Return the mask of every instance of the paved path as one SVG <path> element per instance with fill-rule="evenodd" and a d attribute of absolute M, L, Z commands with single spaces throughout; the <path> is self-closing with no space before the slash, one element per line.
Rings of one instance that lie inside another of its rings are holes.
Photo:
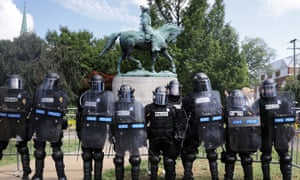
<path fill-rule="evenodd" d="M 65 165 L 65 171 L 66 175 L 69 180 L 82 180 L 83 176 L 83 166 L 81 156 L 77 157 L 73 156 L 66 156 L 64 157 Z M 17 166 L 15 163 L 14 165 L 2 166 L 0 166 L 0 180 L 20 180 L 20 177 L 16 177 L 16 174 L 20 174 L 17 171 Z M 47 156 L 45 160 L 44 176 L 44 180 L 57 180 L 57 176 L 56 174 L 54 162 L 51 157 L 52 156 Z M 103 162 L 104 162 L 103 170 L 111 169 L 114 168 L 113 159 L 113 157 L 105 157 Z M 34 168 L 35 168 L 34 164 L 34 160 L 35 159 L 31 160 L 31 167 L 33 170 L 33 172 L 30 177 L 34 174 Z"/>

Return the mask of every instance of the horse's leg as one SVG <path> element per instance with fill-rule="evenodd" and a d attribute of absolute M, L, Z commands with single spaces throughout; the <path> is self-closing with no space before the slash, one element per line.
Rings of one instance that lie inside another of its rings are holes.
<path fill-rule="evenodd" d="M 138 67 L 138 69 L 143 70 L 145 69 L 143 68 L 141 63 L 140 60 L 136 59 L 132 56 L 130 56 L 132 55 L 128 56 L 128 59 L 133 61 L 137 63 Z"/>
<path fill-rule="evenodd" d="M 154 72 L 156 72 L 155 67 L 155 66 L 157 59 L 158 53 L 159 52 L 155 51 L 151 53 L 152 64 L 151 67 L 152 72 L 156 73 Z"/>
<path fill-rule="evenodd" d="M 171 62 L 172 68 L 172 72 L 175 73 L 176 73 L 176 69 L 173 59 L 170 55 L 167 50 L 164 50 L 162 51 L 164 56 Z"/>
<path fill-rule="evenodd" d="M 122 51 L 121 55 L 118 60 L 117 67 L 117 73 L 120 74 L 121 70 L 121 65 L 122 61 L 126 58 L 127 52 Z"/>

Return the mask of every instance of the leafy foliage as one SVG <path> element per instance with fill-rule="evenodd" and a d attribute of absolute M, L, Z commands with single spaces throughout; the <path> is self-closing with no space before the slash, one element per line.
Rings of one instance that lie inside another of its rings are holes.
<path fill-rule="evenodd" d="M 225 17 L 224 4 L 223 0 L 215 0 L 213 4 L 208 4 L 208 0 L 148 0 L 150 7 L 152 22 L 152 26 L 156 28 L 166 23 L 176 23 L 184 28 L 183 32 L 178 36 L 176 44 L 170 44 L 168 49 L 176 64 L 177 74 L 179 79 L 183 85 L 184 94 L 191 91 L 191 80 L 194 73 L 199 72 L 204 72 L 210 77 L 213 88 L 222 92 L 226 89 L 240 88 L 249 85 L 249 80 L 253 84 L 253 78 L 257 77 L 255 73 L 258 69 L 265 68 L 265 65 L 272 56 L 272 51 L 268 48 L 264 42 L 259 39 L 247 39 L 243 41 L 242 47 L 239 46 L 239 38 L 236 30 L 224 21 Z M 61 77 L 61 85 L 66 89 L 71 100 L 71 104 L 74 104 L 82 88 L 82 81 L 92 70 L 96 70 L 109 74 L 115 74 L 117 62 L 121 52 L 119 43 L 114 48 L 101 57 L 99 55 L 105 44 L 108 37 L 103 37 L 103 39 L 96 39 L 93 34 L 85 30 L 77 32 L 71 31 L 66 27 L 60 27 L 59 31 L 48 31 L 44 40 L 38 37 L 34 34 L 25 34 L 11 41 L 4 40 L 0 41 L 0 82 L 2 85 L 5 81 L 6 75 L 16 73 L 22 75 L 26 81 L 25 86 L 32 94 L 48 72 L 53 71 L 58 72 Z M 144 67 L 149 70 L 151 61 L 149 52 L 142 52 L 134 50 L 132 53 L 134 57 L 141 60 Z M 170 62 L 165 58 L 159 55 L 156 67 L 156 71 L 170 69 Z M 128 71 L 136 69 L 136 63 L 123 63 L 122 67 L 122 71 Z"/>

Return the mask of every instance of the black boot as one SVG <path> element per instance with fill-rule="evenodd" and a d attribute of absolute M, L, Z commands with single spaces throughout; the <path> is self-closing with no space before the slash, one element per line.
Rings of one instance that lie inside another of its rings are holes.
<path fill-rule="evenodd" d="M 30 159 L 29 154 L 23 154 L 25 155 L 21 155 L 22 166 L 23 168 L 23 173 L 22 180 L 29 180 L 29 175 L 32 171 L 30 167 Z"/>
<path fill-rule="evenodd" d="M 103 162 L 104 154 L 101 150 L 101 152 L 96 152 L 93 154 L 94 162 L 95 162 L 94 165 L 94 180 L 102 180 L 102 176 Z"/>
<path fill-rule="evenodd" d="M 124 157 L 120 156 L 116 156 L 114 159 L 115 169 L 115 174 L 116 180 L 123 180 L 124 178 Z"/>
<path fill-rule="evenodd" d="M 183 180 L 191 180 L 195 179 L 193 177 L 193 170 L 192 172 L 193 167 L 193 163 L 196 158 L 196 155 L 192 154 L 182 154 L 181 159 L 182 157 L 182 162 L 184 169 L 184 173 Z"/>
<path fill-rule="evenodd" d="M 131 156 L 129 159 L 129 161 L 131 165 L 131 172 L 132 180 L 138 180 L 139 178 L 140 170 L 140 166 L 141 160 L 139 156 Z"/>
<path fill-rule="evenodd" d="M 82 153 L 81 157 L 82 155 L 83 165 L 83 173 L 84 175 L 83 180 L 91 180 L 92 178 L 91 174 L 92 170 L 92 154 L 90 150 L 85 148 L 82 148 Z"/>
<path fill-rule="evenodd" d="M 291 180 L 292 178 L 292 166 L 291 164 L 292 160 L 291 155 L 290 157 L 288 153 L 284 153 L 284 154 L 280 156 L 280 168 L 282 175 L 282 179 L 285 180 Z"/>
<path fill-rule="evenodd" d="M 21 164 L 22 162 L 23 173 L 22 180 L 29 180 L 29 174 L 32 172 L 30 166 L 30 160 L 29 151 L 27 145 L 27 141 L 18 141 L 16 145 L 18 153 L 21 155 Z"/>
<path fill-rule="evenodd" d="M 252 158 L 249 156 L 242 156 L 242 160 L 241 161 L 244 172 L 244 180 L 253 180 L 253 173 L 252 162 Z"/>
<path fill-rule="evenodd" d="M 160 161 L 160 160 L 159 156 L 151 155 L 149 156 L 150 168 L 151 175 L 150 176 L 150 180 L 157 180 L 158 174 L 158 165 Z"/>
<path fill-rule="evenodd" d="M 44 159 L 46 155 L 45 151 L 41 150 L 35 150 L 34 155 L 36 160 L 35 161 L 35 173 L 33 177 L 32 176 L 32 180 L 42 180 L 43 178 L 44 161 Z"/>
<path fill-rule="evenodd" d="M 174 160 L 170 158 L 165 158 L 164 161 L 164 165 L 166 172 L 165 179 L 170 180 L 175 180 L 176 176 L 175 169 L 175 160 Z"/>
<path fill-rule="evenodd" d="M 64 180 L 68 179 L 66 178 L 64 170 L 65 166 L 63 160 L 63 152 L 59 149 L 56 150 L 55 149 L 52 155 L 53 160 L 55 161 L 55 165 L 57 174 L 59 180 Z"/>
<path fill-rule="evenodd" d="M 218 169 L 217 160 L 218 156 L 217 158 L 217 153 L 213 150 L 207 150 L 207 158 L 209 162 L 210 169 L 211 175 L 212 180 L 216 180 L 220 179 L 218 177 Z"/>
<path fill-rule="evenodd" d="M 263 180 L 271 180 L 270 175 L 270 169 L 269 165 L 271 161 L 272 157 L 271 159 L 271 156 L 267 155 L 262 155 L 261 158 L 261 166 L 263 174 Z"/>
<path fill-rule="evenodd" d="M 43 180 L 43 175 L 44 163 L 44 159 L 36 159 L 35 164 L 35 168 L 36 166 L 34 177 L 33 175 L 32 180 Z"/>
<path fill-rule="evenodd" d="M 224 180 L 233 180 L 234 171 L 235 165 L 235 163 L 226 163 L 225 166 L 225 171 Z"/>
<path fill-rule="evenodd" d="M 84 168 L 83 170 L 84 172 L 84 176 L 83 180 L 91 180 L 92 178 L 91 174 L 92 170 L 92 163 L 91 159 L 89 160 L 84 160 L 83 164 Z"/>

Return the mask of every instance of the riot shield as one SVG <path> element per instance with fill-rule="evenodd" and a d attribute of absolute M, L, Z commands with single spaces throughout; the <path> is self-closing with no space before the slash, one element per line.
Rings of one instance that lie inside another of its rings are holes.
<path fill-rule="evenodd" d="M 0 122 L 0 139 L 3 140 L 9 140 L 10 138 L 14 138 L 17 136 L 23 140 L 26 136 L 26 117 L 28 109 L 27 104 L 25 103 L 29 103 L 27 99 L 26 98 L 28 97 L 23 97 L 23 95 L 22 90 L 9 90 L 6 88 L 1 88 L 1 95 Z"/>
<path fill-rule="evenodd" d="M 81 137 L 82 147 L 91 148 L 103 148 L 107 137 L 109 124 L 112 122 L 113 111 L 113 96 L 111 92 L 107 91 L 100 93 L 93 93 L 89 90 L 85 92 L 81 98 L 82 113 L 81 126 Z"/>
<path fill-rule="evenodd" d="M 274 145 L 276 149 L 287 149 L 289 146 L 288 142 L 289 143 L 292 139 L 295 134 L 295 131 L 294 126 L 296 121 L 295 106 L 294 101 L 295 103 L 295 95 L 293 92 L 289 91 L 283 91 L 279 93 L 279 103 L 280 107 L 276 113 L 274 119 L 273 117 L 274 129 Z"/>
<path fill-rule="evenodd" d="M 205 97 L 199 96 L 194 99 L 195 101 L 195 106 L 197 126 L 197 129 L 199 140 L 203 142 L 206 149 L 214 149 L 220 146 L 224 143 L 225 143 L 225 131 L 223 123 L 222 112 L 222 106 L 220 98 L 220 95 L 218 91 L 212 91 L 210 95 L 211 96 Z"/>
<path fill-rule="evenodd" d="M 135 156 L 139 156 L 139 148 L 146 146 L 146 131 L 145 124 L 144 109 L 142 104 L 138 101 L 134 101 L 134 103 L 124 102 L 116 102 L 116 107 L 115 120 L 113 124 L 114 126 L 113 132 L 114 131 L 115 142 L 114 147 L 117 155 L 123 156 L 126 151 L 129 151 L 130 155 Z"/>
<path fill-rule="evenodd" d="M 31 120 L 33 123 L 33 127 L 36 134 L 36 140 L 42 141 L 57 142 L 61 138 L 62 134 L 63 117 L 67 107 L 67 98 L 66 94 L 62 91 L 58 89 L 52 90 L 46 90 L 41 87 L 40 86 L 36 93 L 33 111 L 31 115 Z"/>
<path fill-rule="evenodd" d="M 245 96 L 238 96 L 234 97 L 230 95 L 227 99 L 227 110 L 226 114 L 227 120 L 227 128 L 228 134 L 227 134 L 229 142 L 228 142 L 231 149 L 238 152 L 254 152 L 258 150 L 261 146 L 261 122 L 259 114 L 259 110 L 258 101 L 255 101 L 251 103 L 247 101 Z"/>

